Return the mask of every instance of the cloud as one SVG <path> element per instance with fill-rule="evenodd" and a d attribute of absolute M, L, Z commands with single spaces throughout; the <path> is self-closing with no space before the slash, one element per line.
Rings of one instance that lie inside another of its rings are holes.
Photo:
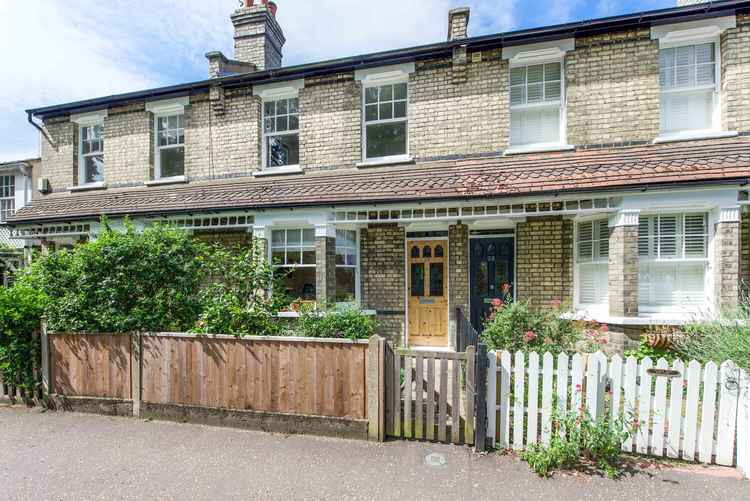
<path fill-rule="evenodd" d="M 0 161 L 38 155 L 38 134 L 26 121 L 24 109 L 206 78 L 207 68 L 204 53 L 210 50 L 221 50 L 228 55 L 232 54 L 232 28 L 228 16 L 238 4 L 236 0 L 71 0 L 0 1 L 0 56 L 7 71 L 0 80 Z M 468 5 L 472 9 L 470 34 L 475 35 L 504 31 L 515 26 L 516 0 L 380 0 L 376 2 L 341 0 L 276 0 L 279 7 L 278 19 L 287 37 L 284 62 L 288 65 L 424 44 L 445 40 L 447 32 L 447 10 L 460 5 Z"/>

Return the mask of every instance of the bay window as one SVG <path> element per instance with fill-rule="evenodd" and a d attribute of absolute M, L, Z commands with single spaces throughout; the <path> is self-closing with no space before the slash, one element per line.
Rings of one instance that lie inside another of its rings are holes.
<path fill-rule="evenodd" d="M 263 133 L 264 167 L 269 168 L 299 165 L 299 101 L 297 97 L 264 101 L 263 108 Z"/>
<path fill-rule="evenodd" d="M 666 135 L 689 131 L 711 130 L 718 128 L 717 111 L 717 44 L 713 42 L 663 48 L 659 52 L 661 100 L 661 132 Z"/>
<path fill-rule="evenodd" d="M 294 300 L 299 300 L 307 302 L 314 302 L 316 298 L 316 264 L 315 229 L 280 229 L 272 231 L 271 246 L 271 256 L 274 269 L 284 273 L 284 284 L 287 294 Z"/>
<path fill-rule="evenodd" d="M 706 213 L 689 213 L 687 214 L 671 214 L 641 215 L 639 223 L 638 249 L 639 261 L 638 284 L 638 301 L 639 311 L 650 312 L 666 311 L 671 312 L 677 311 L 697 313 L 696 307 L 707 305 L 707 298 L 705 281 L 708 262 L 708 217 Z"/>
<path fill-rule="evenodd" d="M 103 124 L 79 125 L 79 185 L 83 185 L 95 183 L 100 183 L 104 181 L 103 130 Z"/>
<path fill-rule="evenodd" d="M 563 107 L 563 70 L 561 61 L 547 63 L 512 66 L 510 70 L 510 147 L 521 147 L 562 145 L 564 142 L 563 125 L 564 112 Z"/>
<path fill-rule="evenodd" d="M 185 117 L 183 113 L 156 114 L 155 167 L 156 179 L 166 179 L 185 176 Z"/>
<path fill-rule="evenodd" d="M 576 240 L 576 254 L 578 293 L 578 303 L 582 306 L 608 306 L 608 265 L 610 232 L 608 218 L 590 221 L 584 221 L 577 223 Z"/>
<path fill-rule="evenodd" d="M 357 234 L 357 230 L 349 230 L 337 229 L 336 232 L 336 303 L 352 303 L 356 301 L 356 291 L 358 259 Z"/>
<path fill-rule="evenodd" d="M 380 85 L 364 86 L 364 148 L 366 160 L 379 159 L 395 159 L 406 156 L 408 151 L 407 143 L 408 139 L 408 89 L 406 81 L 398 83 Z"/>
<path fill-rule="evenodd" d="M 15 211 L 15 175 L 8 175 L 4 176 L 0 176 L 0 224 L 6 221 L 8 216 L 11 216 Z"/>

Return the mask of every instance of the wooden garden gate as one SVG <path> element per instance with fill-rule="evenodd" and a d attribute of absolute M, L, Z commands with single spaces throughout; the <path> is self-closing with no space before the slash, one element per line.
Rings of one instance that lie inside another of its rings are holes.
<path fill-rule="evenodd" d="M 390 437 L 445 442 L 457 444 L 475 444 L 475 410 L 477 390 L 476 385 L 475 348 L 470 346 L 463 352 L 452 352 L 394 349 L 386 342 L 385 355 L 385 423 L 386 435 Z"/>

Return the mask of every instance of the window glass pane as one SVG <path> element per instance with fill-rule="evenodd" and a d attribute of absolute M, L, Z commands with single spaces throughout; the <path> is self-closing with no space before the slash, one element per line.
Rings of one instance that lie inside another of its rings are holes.
<path fill-rule="evenodd" d="M 306 301 L 313 301 L 316 299 L 315 290 L 315 277 L 316 271 L 315 267 L 305 267 L 303 268 L 280 268 L 281 271 L 287 273 L 283 281 L 287 294 L 293 299 L 300 299 Z"/>
<path fill-rule="evenodd" d="M 286 115 L 288 112 L 288 102 L 285 98 L 276 102 L 276 114 L 279 115 Z"/>
<path fill-rule="evenodd" d="M 303 238 L 302 243 L 304 246 L 314 246 L 315 244 L 315 231 L 312 229 L 304 229 L 303 231 L 302 229 L 302 234 Z"/>
<path fill-rule="evenodd" d="M 354 268 L 336 268 L 336 302 L 355 302 L 355 293 L 356 273 Z"/>
<path fill-rule="evenodd" d="M 561 95 L 561 84 L 558 80 L 557 82 L 549 82 L 545 83 L 545 100 L 552 101 L 559 100 Z"/>
<path fill-rule="evenodd" d="M 696 81 L 697 85 L 711 85 L 715 83 L 715 63 L 710 63 L 708 64 L 702 64 L 697 66 L 696 71 Z"/>
<path fill-rule="evenodd" d="M 511 88 L 510 95 L 510 105 L 516 105 L 525 104 L 526 100 L 526 90 L 525 86 L 517 86 Z"/>
<path fill-rule="evenodd" d="M 536 83 L 541 83 L 544 79 L 544 65 L 532 65 L 527 67 L 527 80 L 529 85 Z"/>
<path fill-rule="evenodd" d="M 516 67 L 511 69 L 510 74 L 510 82 L 511 86 L 513 86 L 525 84 L 526 78 L 526 68 L 522 66 L 523 67 Z"/>
<path fill-rule="evenodd" d="M 538 143 L 560 142 L 559 115 L 559 107 L 552 108 L 523 110 L 514 110 L 511 114 L 511 144 L 515 146 Z"/>
<path fill-rule="evenodd" d="M 273 230 L 272 233 L 272 246 L 276 247 L 279 246 L 284 246 L 285 242 L 285 231 L 283 230 Z"/>
<path fill-rule="evenodd" d="M 536 84 L 529 84 L 527 91 L 527 103 L 535 103 L 543 101 L 543 85 L 540 83 Z"/>
<path fill-rule="evenodd" d="M 406 154 L 406 122 L 398 123 L 374 125 L 368 125 L 366 128 L 367 140 L 367 149 L 366 154 L 367 158 L 374 158 Z"/>
<path fill-rule="evenodd" d="M 695 48 L 696 64 L 706 63 L 713 63 L 715 60 L 715 52 L 713 43 L 708 43 L 704 44 L 696 45 Z"/>
<path fill-rule="evenodd" d="M 299 111 L 299 99 L 297 98 L 293 98 L 288 100 L 288 112 L 291 114 L 297 114 Z"/>
<path fill-rule="evenodd" d="M 407 98 L 407 84 L 405 83 L 402 83 L 394 85 L 394 99 L 399 100 L 406 100 Z"/>
<path fill-rule="evenodd" d="M 279 249 L 281 250 L 273 250 L 272 253 L 272 264 L 276 265 L 281 264 L 286 264 L 285 261 L 285 253 L 283 249 Z"/>
<path fill-rule="evenodd" d="M 171 116 L 167 117 L 167 125 L 169 129 L 174 129 L 178 128 L 178 122 L 176 114 Z"/>
<path fill-rule="evenodd" d="M 380 120 L 387 120 L 393 118 L 393 107 L 392 103 L 388 102 L 389 103 L 381 103 L 379 107 L 380 115 Z"/>
<path fill-rule="evenodd" d="M 544 78 L 547 82 L 561 79 L 561 63 L 549 63 L 545 65 L 544 69 L 545 73 Z"/>
<path fill-rule="evenodd" d="M 366 121 L 373 121 L 378 120 L 378 105 L 374 104 L 375 105 L 367 105 L 365 109 L 365 117 Z"/>
<path fill-rule="evenodd" d="M 400 102 L 395 102 L 394 105 L 393 117 L 396 118 L 402 118 L 406 117 L 406 104 L 405 100 Z"/>
<path fill-rule="evenodd" d="M 266 117 L 264 121 L 264 124 L 265 132 L 275 132 L 275 119 L 272 117 Z"/>
<path fill-rule="evenodd" d="M 102 155 L 93 155 L 91 156 L 84 157 L 85 166 L 84 167 L 84 174 L 85 178 L 84 183 L 104 182 L 104 163 Z"/>
<path fill-rule="evenodd" d="M 288 128 L 288 117 L 286 116 L 278 116 L 276 120 L 276 127 L 277 131 L 282 132 L 287 130 Z"/>
<path fill-rule="evenodd" d="M 301 238 L 301 230 L 297 229 L 291 229 L 287 231 L 287 246 L 300 246 L 302 241 Z"/>
<path fill-rule="evenodd" d="M 443 246 L 439 245 L 435 247 L 435 257 L 444 257 L 444 251 Z"/>
<path fill-rule="evenodd" d="M 414 258 L 419 258 L 420 256 L 420 250 L 418 246 L 413 246 L 411 250 L 411 257 Z"/>
<path fill-rule="evenodd" d="M 380 86 L 380 98 L 379 98 L 381 102 L 386 101 L 391 101 L 393 98 L 393 86 L 391 85 Z"/>
<path fill-rule="evenodd" d="M 312 264 L 316 264 L 316 254 L 314 248 L 312 249 L 304 249 L 302 255 L 302 264 L 307 264 L 305 265 Z"/>
<path fill-rule="evenodd" d="M 713 123 L 713 90 L 708 90 L 685 92 L 674 94 L 663 94 L 661 100 L 661 128 L 663 132 L 676 132 L 688 130 L 698 130 L 711 128 Z"/>
<path fill-rule="evenodd" d="M 264 103 L 264 112 L 267 118 L 268 117 L 273 116 L 275 113 L 275 101 L 269 101 Z"/>
<path fill-rule="evenodd" d="M 423 250 L 422 251 L 422 255 L 424 258 L 428 258 L 432 257 L 432 250 L 430 246 L 424 246 Z"/>
<path fill-rule="evenodd" d="M 377 103 L 378 99 L 378 88 L 376 87 L 365 88 L 365 101 L 367 104 L 372 103 Z"/>
<path fill-rule="evenodd" d="M 288 134 L 286 135 L 267 137 L 267 166 L 271 167 L 293 165 L 299 164 L 299 134 Z"/>
<path fill-rule="evenodd" d="M 685 228 L 684 245 L 686 258 L 703 258 L 707 257 L 708 237 L 707 232 L 706 214 L 691 214 L 685 216 L 684 223 Z"/>
<path fill-rule="evenodd" d="M 424 297 L 424 263 L 411 263 L 411 297 Z"/>
<path fill-rule="evenodd" d="M 290 114 L 289 119 L 288 127 L 290 131 L 299 129 L 299 117 L 296 115 L 291 115 Z"/>
<path fill-rule="evenodd" d="M 444 263 L 430 263 L 430 275 L 429 279 L 430 285 L 430 296 L 434 297 L 438 297 L 443 296 L 444 290 Z"/>
<path fill-rule="evenodd" d="M 184 175 L 184 147 L 175 147 L 177 148 L 160 149 L 160 161 L 161 177 L 171 177 Z"/>
<path fill-rule="evenodd" d="M 302 264 L 302 251 L 298 249 L 287 248 L 286 255 L 286 264 L 291 265 L 297 265 Z"/>

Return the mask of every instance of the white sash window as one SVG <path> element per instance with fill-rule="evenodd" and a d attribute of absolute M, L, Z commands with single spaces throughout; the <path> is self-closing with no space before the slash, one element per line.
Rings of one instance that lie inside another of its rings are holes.
<path fill-rule="evenodd" d="M 510 108 L 511 114 L 510 145 L 513 147 L 554 145 L 563 143 L 561 122 L 563 117 L 562 102 L 563 75 L 562 62 L 558 61 L 549 63 L 514 66 L 510 68 Z"/>
<path fill-rule="evenodd" d="M 307 302 L 313 302 L 316 298 L 316 266 L 315 229 L 280 229 L 272 231 L 271 248 L 272 263 L 274 268 L 284 273 L 284 283 L 286 291 L 290 298 Z"/>
<path fill-rule="evenodd" d="M 13 215 L 15 211 L 15 175 L 10 175 L 8 176 L 0 176 L 0 223 L 5 222 L 8 216 Z"/>
<path fill-rule="evenodd" d="M 585 221 L 577 223 L 576 242 L 576 257 L 578 284 L 578 302 L 581 306 L 608 305 L 608 264 L 610 231 L 607 218 L 591 221 Z"/>
<path fill-rule="evenodd" d="M 336 303 L 355 303 L 357 294 L 356 289 L 358 270 L 358 242 L 356 230 L 351 230 L 337 229 L 336 232 Z"/>

